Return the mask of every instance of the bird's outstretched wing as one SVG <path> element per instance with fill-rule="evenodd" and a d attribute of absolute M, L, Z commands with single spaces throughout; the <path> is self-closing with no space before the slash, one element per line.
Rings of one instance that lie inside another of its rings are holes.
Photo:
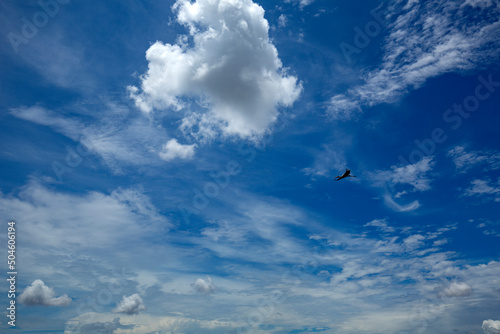
<path fill-rule="evenodd" d="M 344 178 L 349 177 L 356 177 L 352 175 L 350 175 L 350 169 L 346 168 L 346 169 L 345 173 L 341 176 L 336 176 L 335 179 L 337 181 Z"/>

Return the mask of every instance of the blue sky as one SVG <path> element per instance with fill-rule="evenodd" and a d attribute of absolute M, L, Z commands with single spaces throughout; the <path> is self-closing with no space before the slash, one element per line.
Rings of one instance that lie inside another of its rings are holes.
<path fill-rule="evenodd" d="M 7 251 L 7 221 L 17 221 L 17 327 L 9 331 L 24 333 L 446 333 L 500 333 L 500 217 L 500 152 L 498 131 L 500 96 L 500 2 L 492 0 L 438 1 L 355 1 L 291 0 L 254 2 L 250 0 L 105 1 L 96 3 L 57 0 L 37 1 L 2 1 L 0 10 L 1 44 L 0 136 L 1 144 L 0 212 L 4 223 L 0 247 Z M 336 182 L 347 167 L 357 176 Z M 2 292 L 0 302 L 7 306 L 7 295 Z M 5 316 L 0 327 L 9 328 Z"/>

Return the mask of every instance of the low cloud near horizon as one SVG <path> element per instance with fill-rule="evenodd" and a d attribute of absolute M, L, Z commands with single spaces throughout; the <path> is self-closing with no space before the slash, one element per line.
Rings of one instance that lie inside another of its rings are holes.
<path fill-rule="evenodd" d="M 55 297 L 55 293 L 53 289 L 45 285 L 42 280 L 37 279 L 29 286 L 28 286 L 18 298 L 19 302 L 25 305 L 30 306 L 68 306 L 71 302 L 71 298 L 65 294 L 59 297 Z"/>

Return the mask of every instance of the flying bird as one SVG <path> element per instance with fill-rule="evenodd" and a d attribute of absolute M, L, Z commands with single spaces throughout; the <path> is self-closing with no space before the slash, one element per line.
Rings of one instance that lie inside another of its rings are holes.
<path fill-rule="evenodd" d="M 344 178 L 349 177 L 357 177 L 353 175 L 350 175 L 350 171 L 351 172 L 347 167 L 345 173 L 341 176 L 336 176 L 335 179 L 337 181 Z"/>

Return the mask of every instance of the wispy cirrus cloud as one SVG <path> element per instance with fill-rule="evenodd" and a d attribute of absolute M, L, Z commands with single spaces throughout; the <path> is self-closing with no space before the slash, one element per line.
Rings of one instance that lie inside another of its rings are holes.
<path fill-rule="evenodd" d="M 493 151 L 489 152 L 477 151 L 466 151 L 463 146 L 456 146 L 446 154 L 452 158 L 455 165 L 457 169 L 460 173 L 463 173 L 474 167 L 481 165 L 486 165 L 485 168 L 487 170 L 495 170 L 500 168 L 500 153 Z"/>
<path fill-rule="evenodd" d="M 402 166 L 395 165 L 391 166 L 389 170 L 378 170 L 374 172 L 368 173 L 369 178 L 372 182 L 372 186 L 384 189 L 383 199 L 386 205 L 396 211 L 401 212 L 408 212 L 413 211 L 420 207 L 419 201 L 415 200 L 409 203 L 405 204 L 398 203 L 399 198 L 410 193 L 427 191 L 431 189 L 431 179 L 429 175 L 435 165 L 434 157 L 426 157 L 413 164 Z"/>
<path fill-rule="evenodd" d="M 241 193 L 219 199 L 228 203 L 224 210 L 207 210 L 206 214 L 214 223 L 197 234 L 173 231 L 164 237 L 167 244 L 174 239 L 177 246 L 169 251 L 148 253 L 157 264 L 166 254 L 170 254 L 164 268 L 127 281 L 135 280 L 147 288 L 140 300 L 129 292 L 119 295 L 115 312 L 121 309 L 119 323 L 110 307 L 99 314 L 82 314 L 74 319 L 79 321 L 77 326 L 89 331 L 107 327 L 128 329 L 132 334 L 151 331 L 183 331 L 201 333 L 213 333 L 234 331 L 248 324 L 240 320 L 243 315 L 260 312 L 254 302 L 267 299 L 279 290 L 284 299 L 271 305 L 275 308 L 264 314 L 265 324 L 290 331 L 303 328 L 305 323 L 317 320 L 317 327 L 342 328 L 345 333 L 372 333 L 369 328 L 389 326 L 398 332 L 408 329 L 415 314 L 415 307 L 427 308 L 429 300 L 440 303 L 435 290 L 451 286 L 450 276 L 473 287 L 474 303 L 490 301 L 494 280 L 500 269 L 496 262 L 463 266 L 452 252 L 445 252 L 434 242 L 437 235 L 444 235 L 448 230 L 390 228 L 388 220 L 372 220 L 369 225 L 381 228 L 383 235 L 365 236 L 343 232 L 320 224 L 305 211 L 287 202 L 248 194 L 240 198 Z M 149 240 L 137 241 L 133 236 L 145 233 L 134 226 L 142 221 L 154 219 L 156 210 L 138 191 L 121 191 L 114 195 L 96 195 L 96 201 L 89 195 L 62 196 L 39 187 L 30 186 L 38 194 L 32 199 L 27 195 L 2 199 L 0 203 L 17 211 L 21 204 L 38 208 L 34 213 L 19 218 L 28 224 L 37 219 L 39 225 L 31 225 L 39 234 L 57 230 L 50 224 L 55 224 L 74 241 L 99 237 L 86 230 L 96 229 L 96 233 L 107 234 L 106 249 L 114 249 L 105 256 L 109 262 L 131 261 L 129 256 L 124 257 L 120 247 L 139 249 L 155 247 Z M 52 201 L 63 203 L 70 209 L 64 210 L 56 206 L 60 216 L 53 218 L 42 209 Z M 168 308 L 182 313 L 162 316 L 149 315 L 140 305 L 147 304 L 149 309 Z M 57 235 L 58 243 L 50 244 L 51 248 L 62 251 L 68 247 L 61 235 Z M 445 314 L 439 310 L 426 320 L 439 322 Z M 299 318 L 303 303 L 311 305 L 310 314 Z M 199 298 L 206 298 L 214 307 L 199 306 Z M 228 265 L 214 269 L 214 257 Z M 210 274 L 210 278 L 199 278 L 200 269 Z M 212 277 L 217 277 L 217 294 L 212 294 L 214 287 Z M 71 243 L 72 249 L 82 249 L 83 244 Z M 382 309 L 388 311 L 381 317 L 374 316 Z M 26 240 L 33 240 L 33 236 L 23 231 Z M 448 322 L 456 318 L 454 313 L 446 316 Z M 473 295 L 463 294 L 464 304 Z M 412 298 L 401 298 L 401 293 L 408 293 Z M 64 221 L 76 222 L 65 228 Z M 227 320 L 199 320 L 203 318 Z M 193 294 L 193 288 L 202 294 Z M 454 311 L 461 305 L 452 305 Z M 176 238 L 168 238 L 174 232 Z M 210 270 L 221 272 L 212 274 Z"/>
<path fill-rule="evenodd" d="M 364 225 L 366 227 L 376 227 L 383 231 L 384 232 L 394 232 L 395 230 L 393 227 L 389 226 L 386 219 L 375 219 L 371 221 Z"/>
<path fill-rule="evenodd" d="M 388 34 L 382 47 L 384 55 L 380 64 L 374 69 L 366 72 L 362 76 L 364 83 L 332 97 L 329 103 L 328 112 L 334 118 L 347 119 L 352 117 L 363 108 L 383 103 L 390 103 L 396 101 L 408 92 L 421 86 L 429 79 L 450 72 L 462 72 L 491 63 L 497 58 L 500 48 L 500 23 L 498 19 L 500 8 L 492 2 L 465 1 L 451 2 L 435 0 L 426 2 L 412 1 L 393 1 L 387 9 Z"/>
<path fill-rule="evenodd" d="M 315 160 L 313 166 L 304 168 L 305 169 L 300 170 L 307 175 L 310 175 L 314 177 L 324 177 L 333 178 L 336 174 L 334 173 L 341 173 L 345 170 L 347 162 L 343 152 L 338 149 L 339 148 L 332 145 L 323 145 L 323 150 L 315 153 Z"/>
<path fill-rule="evenodd" d="M 383 184 L 387 182 L 394 186 L 401 185 L 407 185 L 411 186 L 411 191 L 425 191 L 431 189 L 431 180 L 426 173 L 430 172 L 435 164 L 432 157 L 425 157 L 415 164 L 411 164 L 404 166 L 392 166 L 390 170 L 380 171 L 376 171 L 370 174 L 372 180 L 377 184 Z"/>
<path fill-rule="evenodd" d="M 88 117 L 75 117 L 60 113 L 41 106 L 11 108 L 11 116 L 45 126 L 75 141 L 84 148 L 85 156 L 89 154 L 96 154 L 111 171 L 117 174 L 122 174 L 124 170 L 131 166 L 139 167 L 159 165 L 161 159 L 167 161 L 179 158 L 188 159 L 194 155 L 194 145 L 181 145 L 174 139 L 167 141 L 167 131 L 154 125 L 144 115 L 133 115 L 127 107 L 111 101 L 103 101 L 99 115 L 94 111 L 89 111 L 86 106 L 76 105 L 71 107 Z"/>
<path fill-rule="evenodd" d="M 66 249 L 82 247 L 107 248 L 113 246 L 118 246 L 150 231 L 167 231 L 173 226 L 164 216 L 160 215 L 149 198 L 137 189 L 116 189 L 107 194 L 96 192 L 91 192 L 81 195 L 65 193 L 54 191 L 38 180 L 33 180 L 16 195 L 5 195 L 0 193 L 0 212 L 7 217 L 15 217 L 24 222 L 22 229 L 25 237 L 31 245 L 44 248 L 61 248 Z M 74 224 L 67 224 L 67 222 L 78 222 Z"/>
<path fill-rule="evenodd" d="M 12 108 L 10 111 L 11 115 L 21 119 L 42 125 L 51 127 L 57 132 L 74 140 L 78 140 L 80 137 L 85 127 L 79 120 L 62 115 L 41 106 L 36 105 L 30 107 L 22 106 L 24 107 Z"/>
<path fill-rule="evenodd" d="M 414 200 L 409 203 L 404 204 L 399 202 L 399 203 L 394 199 L 395 197 L 388 192 L 383 195 L 383 199 L 386 205 L 390 208 L 397 212 L 409 212 L 413 211 L 417 209 L 421 206 L 420 202 L 418 200 Z"/>
<path fill-rule="evenodd" d="M 478 227 L 483 233 L 484 234 L 490 236 L 500 237 L 500 229 L 499 231 L 498 227 L 500 224 L 500 222 L 496 221 L 483 220 L 480 224 L 477 225 L 477 229 Z"/>
<path fill-rule="evenodd" d="M 496 184 L 491 182 L 491 180 L 485 179 L 476 179 L 471 182 L 471 187 L 467 188 L 464 193 L 464 196 L 476 196 L 490 198 L 494 198 L 495 201 L 498 202 L 500 201 L 499 193 L 500 195 L 500 180 L 498 180 Z"/>
<path fill-rule="evenodd" d="M 285 3 L 293 3 L 294 5 L 298 5 L 300 9 L 302 9 L 307 6 L 313 3 L 315 1 L 313 0 L 284 0 Z"/>

